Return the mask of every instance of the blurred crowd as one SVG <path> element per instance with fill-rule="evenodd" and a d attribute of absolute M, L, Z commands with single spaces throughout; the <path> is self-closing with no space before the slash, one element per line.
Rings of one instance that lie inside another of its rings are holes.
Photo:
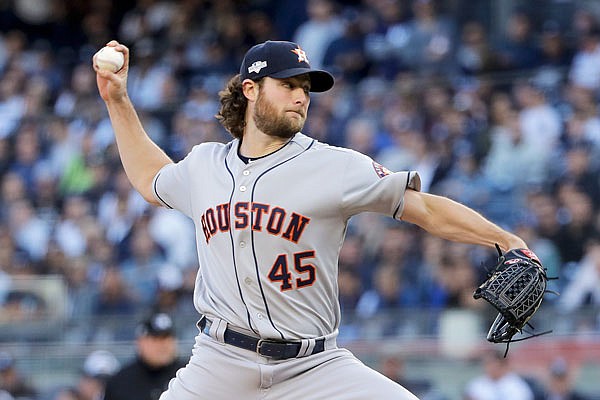
<path fill-rule="evenodd" d="M 468 1 L 404 0 L 210 1 L 204 0 L 0 1 L 0 304 L 3 322 L 22 321 L 44 311 L 44 299 L 15 287 L 14 281 L 27 276 L 62 276 L 67 288 L 67 320 L 116 315 L 130 317 L 150 308 L 175 313 L 193 312 L 191 297 L 197 266 L 192 222 L 174 211 L 149 207 L 131 187 L 121 167 L 106 109 L 98 95 L 90 57 L 113 37 L 131 48 L 129 92 L 148 134 L 177 161 L 198 142 L 231 140 L 214 117 L 219 107 L 217 93 L 237 69 L 245 51 L 254 44 L 268 39 L 294 40 L 306 50 L 312 66 L 328 69 L 337 77 L 332 91 L 314 95 L 305 132 L 321 141 L 361 150 L 391 170 L 419 170 L 425 192 L 444 194 L 479 211 L 498 224 L 521 235 L 544 262 L 550 276 L 561 277 L 551 285 L 563 294 L 548 303 L 565 313 L 600 304 L 600 121 L 597 104 L 600 97 L 600 14 L 578 1 L 560 2 L 569 6 L 557 19 L 541 19 L 527 7 L 510 9 L 500 29 L 492 31 L 485 12 Z M 493 262 L 493 251 L 439 241 L 414 227 L 366 213 L 352 219 L 340 258 L 340 294 L 343 313 L 370 317 L 386 309 L 477 309 L 485 305 L 472 300 L 472 291 L 486 275 L 480 264 Z M 596 315 L 573 329 L 600 330 L 600 318 Z M 382 327 L 383 334 L 398 334 L 400 326 Z M 82 334 L 81 340 L 94 340 L 94 331 Z"/>
<path fill-rule="evenodd" d="M 21 368 L 10 353 L 0 351 L 0 400 L 119 400 L 123 399 L 158 400 L 160 395 L 177 369 L 185 365 L 186 360 L 177 356 L 177 341 L 172 330 L 163 331 L 150 330 L 136 336 L 134 355 L 120 361 L 110 350 L 102 349 L 91 351 L 77 368 L 74 377 L 66 382 L 54 382 L 45 389 L 30 382 L 28 372 Z M 503 352 L 487 349 L 468 363 L 473 370 L 462 382 L 457 384 L 458 388 L 451 395 L 447 385 L 435 381 L 421 371 L 411 371 L 408 360 L 403 355 L 389 354 L 382 358 L 374 367 L 387 377 L 401 384 L 422 400 L 491 400 L 500 399 L 523 400 L 600 400 L 600 390 L 581 390 L 576 383 L 583 369 L 559 356 L 553 358 L 548 365 L 537 371 L 530 371 L 503 356 Z"/>

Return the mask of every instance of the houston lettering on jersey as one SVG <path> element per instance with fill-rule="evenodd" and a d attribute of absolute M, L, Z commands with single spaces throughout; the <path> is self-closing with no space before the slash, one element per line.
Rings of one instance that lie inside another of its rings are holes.
<path fill-rule="evenodd" d="M 241 230 L 248 228 L 251 223 L 251 229 L 260 232 L 264 230 L 270 234 L 281 237 L 292 242 L 297 243 L 309 222 L 310 218 L 294 212 L 288 212 L 283 208 L 266 204 L 254 202 L 238 202 L 233 205 L 233 213 L 235 218 L 233 222 L 233 228 Z M 230 203 L 224 203 L 208 209 L 201 215 L 201 223 L 207 245 L 213 236 L 219 232 L 228 232 L 231 226 L 230 215 Z"/>

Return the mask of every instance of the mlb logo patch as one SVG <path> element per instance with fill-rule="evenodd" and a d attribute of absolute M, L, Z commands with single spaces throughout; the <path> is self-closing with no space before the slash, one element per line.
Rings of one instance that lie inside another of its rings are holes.
<path fill-rule="evenodd" d="M 375 162 L 372 163 L 373 167 L 377 175 L 381 178 L 383 178 L 383 177 L 391 174 L 392 172 L 388 169 L 380 164 Z"/>

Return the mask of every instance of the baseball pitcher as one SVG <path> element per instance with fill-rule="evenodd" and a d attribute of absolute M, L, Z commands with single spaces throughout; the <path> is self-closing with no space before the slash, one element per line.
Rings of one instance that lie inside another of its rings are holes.
<path fill-rule="evenodd" d="M 357 151 L 329 146 L 301 132 L 307 116 L 311 92 L 325 92 L 334 86 L 334 78 L 327 72 L 310 68 L 309 57 L 295 42 L 269 41 L 252 47 L 246 54 L 239 71 L 220 93 L 221 108 L 217 117 L 234 138 L 228 143 L 201 143 L 176 164 L 146 135 L 126 91 L 129 49 L 113 40 L 108 45 L 123 53 L 126 64 L 117 72 L 102 70 L 94 63 L 99 91 L 108 109 L 124 169 L 134 187 L 152 204 L 179 210 L 195 222 L 199 265 L 194 296 L 195 307 L 202 316 L 198 324 L 199 330 L 189 363 L 177 372 L 161 400 L 238 399 L 379 399 L 417 399 L 406 389 L 360 362 L 347 350 L 336 345 L 340 316 L 337 281 L 337 262 L 349 219 L 358 212 L 375 212 L 415 224 L 444 239 L 493 247 L 496 242 L 504 250 L 527 247 L 523 240 L 503 230 L 474 211 L 447 198 L 420 192 L 420 178 L 416 171 L 391 172 Z"/>

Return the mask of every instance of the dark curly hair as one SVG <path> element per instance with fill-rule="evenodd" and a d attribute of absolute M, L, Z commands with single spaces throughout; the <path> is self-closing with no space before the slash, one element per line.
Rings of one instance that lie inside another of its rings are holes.
<path fill-rule="evenodd" d="M 248 102 L 243 93 L 242 84 L 239 74 L 231 78 L 228 82 L 226 88 L 220 91 L 219 95 L 221 106 L 219 111 L 215 116 L 226 130 L 236 138 L 241 139 L 245 128 L 245 115 Z M 259 86 L 263 83 L 258 80 Z"/>

